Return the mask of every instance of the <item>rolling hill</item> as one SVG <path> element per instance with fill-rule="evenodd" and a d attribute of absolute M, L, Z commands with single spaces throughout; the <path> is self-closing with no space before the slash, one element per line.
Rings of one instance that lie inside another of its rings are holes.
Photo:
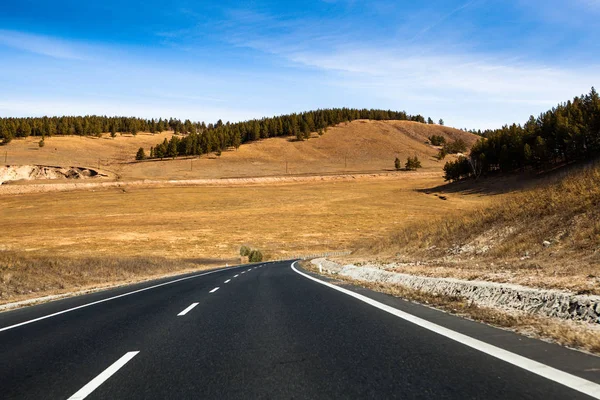
<path fill-rule="evenodd" d="M 47 138 L 43 148 L 38 147 L 39 137 L 15 140 L 3 148 L 7 165 L 48 165 L 66 167 L 74 166 L 97 169 L 108 174 L 110 179 L 134 180 L 145 179 L 179 179 L 295 175 L 312 175 L 371 172 L 384 172 L 392 170 L 395 156 L 404 162 L 408 156 L 418 156 L 425 171 L 440 171 L 444 163 L 433 158 L 438 149 L 426 143 L 430 135 L 440 135 L 451 141 L 459 138 L 471 145 L 479 138 L 475 135 L 445 126 L 431 125 L 408 121 L 385 121 L 357 120 L 352 122 L 332 127 L 321 137 L 314 132 L 310 140 L 297 141 L 292 137 L 277 137 L 244 144 L 237 150 L 224 151 L 220 157 L 212 154 L 199 157 L 158 160 L 134 161 L 134 156 L 139 146 L 148 151 L 150 147 L 173 135 L 170 131 L 157 134 L 141 133 L 135 136 L 127 135 L 110 138 L 107 134 L 101 137 L 61 136 Z"/>

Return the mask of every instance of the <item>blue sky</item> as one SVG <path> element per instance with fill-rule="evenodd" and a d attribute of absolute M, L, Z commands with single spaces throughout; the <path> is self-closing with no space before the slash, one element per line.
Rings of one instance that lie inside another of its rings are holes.
<path fill-rule="evenodd" d="M 0 116 L 22 116 L 99 114 L 150 117 L 176 117 L 213 122 L 219 119 L 234 121 L 327 107 L 387 108 L 444 119 L 448 125 L 471 128 L 487 128 L 524 120 L 600 84 L 600 0 L 551 0 L 391 1 L 387 0 L 253 1 L 148 1 L 4 0 L 0 16 Z"/>

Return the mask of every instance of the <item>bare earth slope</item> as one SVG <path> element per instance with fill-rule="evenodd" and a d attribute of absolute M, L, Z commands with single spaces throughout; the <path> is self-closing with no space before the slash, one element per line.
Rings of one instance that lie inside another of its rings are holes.
<path fill-rule="evenodd" d="M 398 157 L 404 162 L 408 156 L 418 155 L 425 170 L 440 170 L 443 163 L 432 157 L 438 152 L 436 148 L 425 143 L 430 135 L 441 135 L 450 140 L 461 138 L 470 145 L 478 139 L 475 135 L 451 128 L 437 125 L 428 125 L 407 121 L 373 121 L 359 120 L 331 128 L 321 137 L 314 134 L 310 140 L 298 142 L 291 138 L 273 138 L 242 145 L 239 150 L 225 151 L 219 158 L 212 154 L 192 159 L 133 161 L 135 153 L 142 146 L 148 153 L 150 148 L 172 135 L 167 133 L 153 135 L 142 132 L 135 137 L 128 135 L 111 138 L 105 135 L 101 138 L 83 137 L 58 137 L 46 138 L 46 147 L 38 148 L 39 138 L 15 140 L 3 148 L 7 156 L 7 165 L 43 165 L 72 166 L 92 168 L 123 180 L 154 179 L 178 179 L 269 176 L 292 174 L 336 174 L 348 172 L 382 172 L 392 170 L 394 158 Z"/>

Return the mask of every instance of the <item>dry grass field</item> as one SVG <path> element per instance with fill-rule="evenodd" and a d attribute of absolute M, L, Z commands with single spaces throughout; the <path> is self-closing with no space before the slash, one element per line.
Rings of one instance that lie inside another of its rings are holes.
<path fill-rule="evenodd" d="M 0 219 L 3 223 L 0 245 L 0 302 L 115 282 L 234 260 L 241 245 L 256 247 L 272 258 L 348 248 L 358 240 L 372 239 L 393 232 L 407 222 L 435 218 L 443 214 L 458 214 L 485 201 L 482 196 L 454 196 L 445 201 L 422 193 L 417 190 L 442 184 L 441 162 L 433 158 L 438 149 L 425 143 L 430 135 L 444 135 L 449 141 L 461 138 L 471 145 L 476 136 L 452 128 L 404 121 L 355 121 L 331 128 L 322 136 L 314 135 L 310 140 L 298 142 L 288 138 L 274 138 L 243 145 L 240 149 L 194 158 L 136 162 L 133 158 L 139 146 L 147 149 L 169 137 L 171 133 L 92 137 L 50 137 L 43 148 L 38 147 L 38 138 L 19 139 L 2 148 L 8 165 L 40 165 L 88 167 L 108 173 L 109 178 L 85 178 L 84 182 L 120 181 L 120 187 L 94 187 L 72 191 L 71 180 L 18 181 L 5 184 L 0 192 Z M 424 168 L 418 172 L 391 172 L 395 157 L 405 158 L 414 155 L 420 157 Z M 219 180 L 180 186 L 165 181 L 205 178 Z M 253 180 L 222 180 L 229 177 L 258 177 Z M 164 183 L 142 183 L 147 179 Z"/>
<path fill-rule="evenodd" d="M 331 174 L 365 172 L 385 172 L 393 169 L 395 156 L 405 162 L 407 157 L 418 155 L 425 171 L 441 171 L 444 162 L 436 160 L 437 149 L 425 143 L 430 135 L 441 135 L 450 140 L 462 139 L 470 145 L 478 139 L 475 135 L 444 126 L 423 124 L 407 121 L 375 121 L 360 120 L 330 128 L 322 137 L 315 134 L 307 141 L 298 142 L 293 138 L 273 138 L 242 145 L 239 150 L 224 151 L 220 157 L 212 154 L 196 158 L 169 159 L 135 162 L 134 157 L 138 148 L 143 146 L 148 154 L 150 148 L 172 135 L 167 132 L 157 134 L 141 133 L 134 137 L 130 135 L 118 136 L 114 139 L 107 135 L 100 138 L 93 137 L 59 136 L 47 138 L 45 147 L 38 148 L 39 137 L 15 140 L 1 149 L 0 157 L 6 156 L 8 165 L 23 165 L 38 164 L 58 166 L 74 166 L 98 169 L 122 180 L 216 178 L 318 174 Z"/>
<path fill-rule="evenodd" d="M 159 187 L 97 190 L 0 196 L 0 218 L 3 222 L 3 235 L 0 250 L 14 254 L 55 259 L 58 265 L 66 258 L 73 265 L 73 259 L 127 257 L 163 258 L 186 260 L 207 258 L 229 260 L 236 257 L 240 246 L 244 244 L 261 249 L 269 257 L 273 258 L 348 248 L 359 239 L 367 240 L 391 233 L 408 222 L 436 218 L 443 214 L 458 215 L 484 202 L 480 195 L 450 196 L 446 201 L 415 191 L 443 182 L 437 174 L 401 173 L 394 179 L 357 178 L 351 181 L 244 185 L 188 187 Z M 0 279 L 4 286 L 3 300 L 27 290 L 52 291 L 54 287 L 38 288 L 34 283 L 25 288 L 12 287 L 10 281 L 17 282 L 20 263 L 0 264 Z M 40 267 L 39 275 L 48 273 Z"/>
<path fill-rule="evenodd" d="M 488 280 L 521 284 L 538 287 L 555 288 L 600 295 L 600 163 L 576 168 L 542 177 L 523 179 L 518 176 L 481 182 L 468 182 L 445 186 L 450 195 L 473 193 L 476 188 L 487 200 L 486 206 L 460 215 L 445 215 L 437 220 L 427 219 L 406 224 L 390 235 L 385 235 L 372 241 L 357 241 L 354 261 L 379 259 L 382 263 L 396 263 L 395 271 L 430 276 Z M 506 194 L 497 194 L 508 191 L 512 187 L 516 191 Z"/>

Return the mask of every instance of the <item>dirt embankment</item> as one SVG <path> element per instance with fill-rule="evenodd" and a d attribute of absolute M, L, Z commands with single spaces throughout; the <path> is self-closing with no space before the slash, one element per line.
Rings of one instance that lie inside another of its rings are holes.
<path fill-rule="evenodd" d="M 87 190 L 107 188 L 147 187 L 168 186 L 238 186 L 295 183 L 326 181 L 350 181 L 362 179 L 379 180 L 399 179 L 399 174 L 404 174 L 403 179 L 418 179 L 426 177 L 437 177 L 440 173 L 432 172 L 391 172 L 392 173 L 350 174 L 330 175 L 296 176 L 255 177 L 235 178 L 211 179 L 155 180 L 143 180 L 122 182 L 118 181 L 104 182 L 77 182 L 45 184 L 11 185 L 0 186 L 0 195 L 69 191 L 74 190 Z"/>
<path fill-rule="evenodd" d="M 0 184 L 16 181 L 47 180 L 70 179 L 83 179 L 109 176 L 92 169 L 81 167 L 65 167 L 57 166 L 35 165 L 7 165 L 5 166 L 0 166 Z"/>

